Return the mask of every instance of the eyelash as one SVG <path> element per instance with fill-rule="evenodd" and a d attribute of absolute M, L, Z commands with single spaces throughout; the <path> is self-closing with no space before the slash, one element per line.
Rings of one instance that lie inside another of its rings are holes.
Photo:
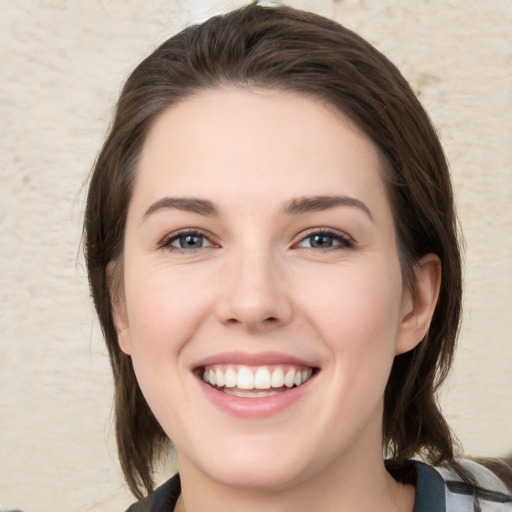
<path fill-rule="evenodd" d="M 184 230 L 177 232 L 173 233 L 167 236 L 158 244 L 158 248 L 165 249 L 174 252 L 185 253 L 189 253 L 194 252 L 201 249 L 218 246 L 210 240 L 211 236 L 201 231 L 197 230 Z M 207 241 L 208 241 L 209 245 L 197 248 L 188 248 L 176 247 L 171 244 L 176 241 L 177 241 L 181 238 L 188 237 L 186 236 L 195 237 L 199 237 Z"/>
<path fill-rule="evenodd" d="M 210 240 L 210 235 L 198 230 L 184 230 L 173 233 L 167 236 L 158 244 L 158 248 L 165 249 L 173 252 L 186 253 L 196 252 L 201 249 L 219 246 Z M 303 247 L 306 249 L 316 251 L 324 251 L 322 252 L 344 249 L 353 248 L 355 244 L 354 240 L 346 234 L 330 228 L 311 228 L 301 234 L 299 241 L 294 244 L 292 248 L 298 248 L 303 242 L 316 236 L 321 236 L 332 239 L 338 244 L 336 245 L 323 248 L 317 247 Z M 202 238 L 207 241 L 209 245 L 195 248 L 190 248 L 176 247 L 171 244 L 186 236 Z"/>
<path fill-rule="evenodd" d="M 297 247 L 303 242 L 316 236 L 323 236 L 332 239 L 339 244 L 337 245 L 324 248 L 304 247 L 307 249 L 315 251 L 324 251 L 322 252 L 353 248 L 355 245 L 355 241 L 349 236 L 342 232 L 328 228 L 311 228 L 305 231 L 307 232 L 301 234 L 300 240 L 293 247 Z"/>

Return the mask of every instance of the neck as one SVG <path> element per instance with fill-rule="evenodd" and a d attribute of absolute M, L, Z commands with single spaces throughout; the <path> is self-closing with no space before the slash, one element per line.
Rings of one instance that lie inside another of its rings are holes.
<path fill-rule="evenodd" d="M 381 454 L 373 457 L 362 457 L 347 464 L 338 461 L 310 478 L 292 484 L 277 490 L 273 490 L 233 487 L 214 480 L 183 460 L 180 464 L 180 474 L 182 482 L 182 492 L 176 510 L 178 512 L 260 512 L 308 512 L 319 510 L 326 512 L 380 510 L 388 512 L 412 512 L 415 493 L 413 486 L 405 486 L 395 481 L 385 469 Z"/>

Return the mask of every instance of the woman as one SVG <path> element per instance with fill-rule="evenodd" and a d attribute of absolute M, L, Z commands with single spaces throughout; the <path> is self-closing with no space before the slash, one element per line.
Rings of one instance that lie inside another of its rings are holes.
<path fill-rule="evenodd" d="M 110 354 L 115 384 L 116 428 L 120 459 L 129 487 L 138 499 L 153 491 L 153 465 L 174 443 L 180 473 L 132 510 L 333 510 L 445 511 L 466 503 L 511 509 L 506 487 L 480 466 L 456 462 L 452 435 L 437 405 L 434 393 L 449 371 L 459 324 L 461 295 L 461 269 L 451 186 L 445 158 L 431 123 L 405 80 L 388 60 L 364 40 L 332 21 L 286 7 L 267 8 L 255 4 L 187 29 L 167 41 L 137 67 L 124 86 L 110 132 L 96 163 L 90 185 L 85 222 L 87 263 L 93 296 Z M 488 480 L 482 490 L 480 473 Z M 420 456 L 426 463 L 410 462 Z"/>

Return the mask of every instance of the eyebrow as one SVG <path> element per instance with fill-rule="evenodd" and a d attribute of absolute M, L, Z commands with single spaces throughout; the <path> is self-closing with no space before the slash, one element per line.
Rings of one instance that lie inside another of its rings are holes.
<path fill-rule="evenodd" d="M 169 209 L 176 209 L 195 213 L 206 216 L 215 216 L 219 214 L 217 207 L 212 202 L 208 200 L 190 197 L 176 198 L 178 197 L 164 197 L 153 203 L 144 214 L 144 218 L 146 218 L 157 211 Z"/>
<path fill-rule="evenodd" d="M 288 215 L 294 215 L 317 211 L 321 211 L 340 206 L 357 208 L 361 210 L 373 221 L 374 220 L 370 210 L 366 204 L 360 200 L 349 196 L 329 195 L 321 196 L 307 196 L 291 199 L 283 208 L 283 212 Z"/>
<path fill-rule="evenodd" d="M 295 198 L 287 202 L 282 209 L 282 212 L 287 215 L 297 215 L 310 212 L 321 211 L 340 206 L 357 208 L 361 210 L 373 221 L 373 217 L 369 208 L 360 200 L 349 196 L 329 195 L 323 196 L 307 196 Z M 164 197 L 153 203 L 144 214 L 144 219 L 157 211 L 169 209 L 176 209 L 190 212 L 205 216 L 215 216 L 219 215 L 219 210 L 212 201 L 204 199 L 189 197 Z"/>

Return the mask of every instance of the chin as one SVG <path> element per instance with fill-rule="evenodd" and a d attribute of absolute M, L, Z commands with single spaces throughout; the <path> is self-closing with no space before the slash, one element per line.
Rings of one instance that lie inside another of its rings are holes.
<path fill-rule="evenodd" d="M 305 471 L 295 467 L 289 467 L 289 464 L 277 464 L 272 463 L 259 467 L 245 463 L 242 467 L 220 468 L 211 476 L 219 482 L 232 488 L 257 491 L 278 492 L 289 488 L 308 478 Z"/>
<path fill-rule="evenodd" d="M 311 476 L 312 466 L 305 463 L 308 459 L 307 455 L 303 457 L 300 449 L 293 450 L 273 449 L 267 446 L 260 449 L 247 439 L 245 449 L 219 449 L 209 453 L 202 452 L 199 460 L 180 461 L 180 466 L 189 462 L 208 478 L 234 489 L 260 491 L 281 491 L 291 487 L 305 480 Z"/>

